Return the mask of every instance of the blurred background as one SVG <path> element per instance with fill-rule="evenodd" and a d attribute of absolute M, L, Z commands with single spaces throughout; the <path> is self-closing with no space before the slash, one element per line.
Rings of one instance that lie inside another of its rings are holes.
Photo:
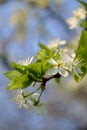
<path fill-rule="evenodd" d="M 11 69 L 10 64 L 11 60 L 12 61 L 18 62 L 20 59 L 35 55 L 39 49 L 38 44 L 39 40 L 40 41 L 45 44 L 48 44 L 50 40 L 58 38 L 62 40 L 66 40 L 70 43 L 73 43 L 77 45 L 77 38 L 81 30 L 69 30 L 69 26 L 66 23 L 67 18 L 72 16 L 72 11 L 79 5 L 75 0 L 0 0 L 0 130 L 56 130 L 87 130 L 87 90 L 86 86 L 87 82 L 86 76 L 81 82 L 82 83 L 77 84 L 72 77 L 66 79 L 62 79 L 61 83 L 58 84 L 53 80 L 47 83 L 46 89 L 44 93 L 45 100 L 47 101 L 47 108 L 46 106 L 47 114 L 45 115 L 40 115 L 34 114 L 23 108 L 19 110 L 16 105 L 16 104 L 12 99 L 12 93 L 6 90 L 7 84 L 10 82 L 6 78 L 3 73 Z"/>

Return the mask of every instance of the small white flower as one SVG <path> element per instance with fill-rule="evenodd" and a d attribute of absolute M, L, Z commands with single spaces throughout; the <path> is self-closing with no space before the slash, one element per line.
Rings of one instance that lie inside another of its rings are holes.
<path fill-rule="evenodd" d="M 58 73 L 64 77 L 67 77 L 68 75 L 68 71 L 73 71 L 73 66 L 75 66 L 74 63 L 75 56 L 76 56 L 74 52 L 71 50 L 68 51 L 67 49 L 60 49 L 59 54 L 59 59 L 57 60 L 52 59 L 54 58 L 49 59 L 48 63 L 49 62 L 51 66 L 51 68 L 46 72 L 45 76 L 50 76 L 54 75 Z"/>
<path fill-rule="evenodd" d="M 68 28 L 72 29 L 77 28 L 79 24 L 79 19 L 78 19 L 75 17 L 70 17 L 72 18 L 68 18 L 66 22 L 68 22 L 66 23 L 70 25 L 70 27 Z"/>
<path fill-rule="evenodd" d="M 66 22 L 71 26 L 68 28 L 72 29 L 77 28 L 80 22 L 80 20 L 82 20 L 86 18 L 86 13 L 87 13 L 83 8 L 79 7 L 77 9 L 72 12 L 73 16 L 73 17 L 67 19 L 67 21 Z"/>
<path fill-rule="evenodd" d="M 82 7 L 78 7 L 77 9 L 73 11 L 73 15 L 77 18 L 80 19 L 85 19 L 86 16 L 86 12 Z"/>
<path fill-rule="evenodd" d="M 30 64 L 30 62 L 31 64 L 34 58 L 33 55 L 30 59 L 29 57 L 25 59 L 19 61 L 18 64 L 20 64 L 26 66 Z"/>
<path fill-rule="evenodd" d="M 68 75 L 68 71 L 64 69 L 62 65 L 64 63 L 60 60 L 56 61 L 54 59 L 50 59 L 49 62 L 52 66 L 46 73 L 45 76 L 49 76 L 54 75 L 58 73 L 64 77 L 67 77 Z"/>
<path fill-rule="evenodd" d="M 60 51 L 60 56 L 62 60 L 63 61 L 67 63 L 69 63 L 73 62 L 73 61 L 75 57 L 76 56 L 74 52 L 73 53 L 71 49 L 71 54 L 69 50 L 69 53 L 68 50 L 64 51 L 66 50 L 62 49 Z"/>
<path fill-rule="evenodd" d="M 24 98 L 23 93 L 27 93 L 27 91 L 21 90 L 22 89 L 18 90 L 17 89 L 16 94 L 14 100 L 15 100 L 17 105 L 19 109 L 23 106 L 28 109 L 29 108 L 30 109 L 31 108 L 33 104 L 31 100 L 28 98 Z"/>
<path fill-rule="evenodd" d="M 65 45 L 67 43 L 65 42 L 67 41 L 58 39 L 54 39 L 51 41 L 50 42 L 48 46 L 49 49 L 54 49 L 58 48 L 59 45 Z"/>

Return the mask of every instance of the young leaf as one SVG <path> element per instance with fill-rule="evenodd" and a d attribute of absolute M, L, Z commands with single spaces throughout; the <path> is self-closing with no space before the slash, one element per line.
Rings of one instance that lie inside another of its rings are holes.
<path fill-rule="evenodd" d="M 14 62 L 12 62 L 11 65 L 12 67 L 21 73 L 24 74 L 26 73 L 27 67 L 23 65 L 18 64 Z"/>
<path fill-rule="evenodd" d="M 80 38 L 79 45 L 76 51 L 76 57 L 77 61 L 79 58 L 81 62 L 82 60 L 82 63 L 78 64 L 79 69 L 83 72 L 82 73 L 78 73 L 81 71 L 75 71 L 74 74 L 74 79 L 75 77 L 76 81 L 79 81 L 86 75 L 87 71 L 87 31 L 83 30 Z"/>
<path fill-rule="evenodd" d="M 26 74 L 20 77 L 17 77 L 10 82 L 7 89 L 10 90 L 19 89 L 19 88 L 23 89 L 29 86 L 29 84 L 30 86 L 33 81 L 32 78 L 31 78 Z"/>
<path fill-rule="evenodd" d="M 33 78 L 37 81 L 42 81 L 42 76 L 41 67 L 41 63 L 39 62 L 35 63 L 33 63 L 28 65 L 28 70 L 31 76 L 34 76 L 31 78 Z"/>
<path fill-rule="evenodd" d="M 87 64 L 87 31 L 83 30 L 80 38 L 78 49 L 76 51 L 77 59 L 79 57 L 83 62 L 83 67 L 85 63 L 86 66 Z"/>
<path fill-rule="evenodd" d="M 5 76 L 10 80 L 12 80 L 16 78 L 17 77 L 21 77 L 23 75 L 21 73 L 15 70 L 11 70 L 7 72 L 6 71 Z"/>
<path fill-rule="evenodd" d="M 86 20 L 82 21 L 83 22 L 79 25 L 82 27 L 87 28 L 87 20 Z"/>
<path fill-rule="evenodd" d="M 50 52 L 50 49 L 46 46 L 40 42 L 38 44 L 40 48 Z"/>

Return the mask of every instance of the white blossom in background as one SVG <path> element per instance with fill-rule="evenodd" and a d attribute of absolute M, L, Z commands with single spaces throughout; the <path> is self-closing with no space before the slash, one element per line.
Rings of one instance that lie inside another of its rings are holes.
<path fill-rule="evenodd" d="M 76 18 L 81 19 L 85 19 L 86 15 L 86 12 L 84 8 L 80 7 L 78 7 L 76 11 L 75 9 L 72 13 Z"/>
<path fill-rule="evenodd" d="M 72 17 L 67 19 L 67 24 L 71 25 L 70 26 L 69 29 L 73 29 L 78 27 L 79 25 L 79 19 L 76 18 L 76 17 Z"/>
<path fill-rule="evenodd" d="M 79 26 L 80 20 L 82 20 L 86 18 L 86 15 L 87 13 L 84 8 L 80 7 L 77 8 L 77 9 L 72 12 L 73 16 L 74 17 L 68 18 L 66 22 L 68 22 L 66 23 L 70 25 L 70 27 L 68 28 L 72 29 L 77 28 Z"/>
<path fill-rule="evenodd" d="M 53 39 L 53 41 L 52 39 L 48 45 L 48 48 L 51 49 L 56 49 L 60 46 L 58 45 L 65 45 L 66 43 L 66 41 L 64 40 L 57 39 Z"/>
<path fill-rule="evenodd" d="M 30 59 L 29 57 L 24 59 L 23 59 L 18 62 L 18 64 L 20 64 L 26 66 L 33 62 L 34 57 L 33 55 Z"/>

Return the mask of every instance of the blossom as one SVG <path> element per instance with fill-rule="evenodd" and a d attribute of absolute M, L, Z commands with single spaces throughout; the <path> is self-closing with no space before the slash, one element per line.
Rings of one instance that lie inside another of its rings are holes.
<path fill-rule="evenodd" d="M 68 18 L 67 21 L 67 23 L 71 26 L 68 28 L 72 29 L 77 28 L 77 27 L 79 24 L 79 19 L 78 19 L 75 17 L 70 17 L 72 18 Z"/>
<path fill-rule="evenodd" d="M 15 100 L 17 105 L 19 109 L 23 107 L 21 106 L 23 106 L 29 110 L 30 110 L 38 114 L 45 114 L 46 112 L 44 108 L 45 104 L 44 103 L 40 104 L 42 103 L 35 104 L 36 100 L 37 102 L 40 95 L 41 94 L 37 93 L 36 92 L 31 95 L 30 96 L 30 92 L 26 90 L 25 90 L 20 89 L 16 91 L 16 96 L 15 94 L 14 100 Z"/>
<path fill-rule="evenodd" d="M 74 10 L 73 13 L 74 16 L 79 19 L 85 19 L 86 15 L 86 11 L 81 7 L 78 7 L 77 10 Z"/>
<path fill-rule="evenodd" d="M 52 66 L 46 73 L 45 75 L 48 76 L 54 75 L 58 73 L 64 77 L 67 77 L 68 75 L 68 71 L 67 71 L 61 67 L 61 63 L 62 64 L 60 60 L 56 61 L 55 60 L 51 58 L 49 61 L 49 62 Z"/>
<path fill-rule="evenodd" d="M 64 77 L 67 77 L 68 75 L 68 71 L 73 71 L 73 62 L 75 57 L 75 53 L 73 52 L 69 53 L 69 52 L 66 51 L 68 50 L 60 49 L 60 56 L 58 60 L 56 60 L 52 58 L 48 61 L 51 66 L 50 70 L 49 68 L 48 70 L 45 75 L 45 76 L 49 76 L 54 75 L 58 73 Z"/>
<path fill-rule="evenodd" d="M 24 91 L 21 89 L 20 89 L 16 91 L 16 94 L 14 100 L 15 100 L 17 105 L 19 109 L 23 106 L 26 108 L 31 108 L 33 104 L 32 101 L 28 100 L 30 99 L 24 98 L 23 93 Z"/>
<path fill-rule="evenodd" d="M 18 63 L 25 66 L 30 65 L 28 64 L 32 63 L 32 62 L 34 58 L 33 55 L 30 59 L 28 56 L 28 58 L 20 60 Z"/>
<path fill-rule="evenodd" d="M 70 26 L 69 28 L 72 29 L 77 28 L 80 22 L 80 20 L 81 20 L 85 19 L 86 15 L 86 11 L 81 7 L 78 7 L 77 9 L 72 12 L 73 16 L 73 17 L 67 19 L 66 23 L 67 22 Z"/>
<path fill-rule="evenodd" d="M 51 41 L 50 42 L 48 45 L 49 50 L 50 49 L 54 49 L 58 48 L 59 45 L 65 45 L 67 43 L 65 42 L 67 41 L 58 39 L 54 39 Z"/>
<path fill-rule="evenodd" d="M 14 99 L 16 102 L 18 106 L 18 108 L 21 108 L 23 106 L 28 109 L 30 110 L 33 106 L 35 101 L 37 101 L 39 97 L 40 94 L 39 93 L 35 93 L 31 95 L 30 96 L 30 92 L 26 90 L 24 90 L 20 89 L 16 91 L 16 94 Z"/>

